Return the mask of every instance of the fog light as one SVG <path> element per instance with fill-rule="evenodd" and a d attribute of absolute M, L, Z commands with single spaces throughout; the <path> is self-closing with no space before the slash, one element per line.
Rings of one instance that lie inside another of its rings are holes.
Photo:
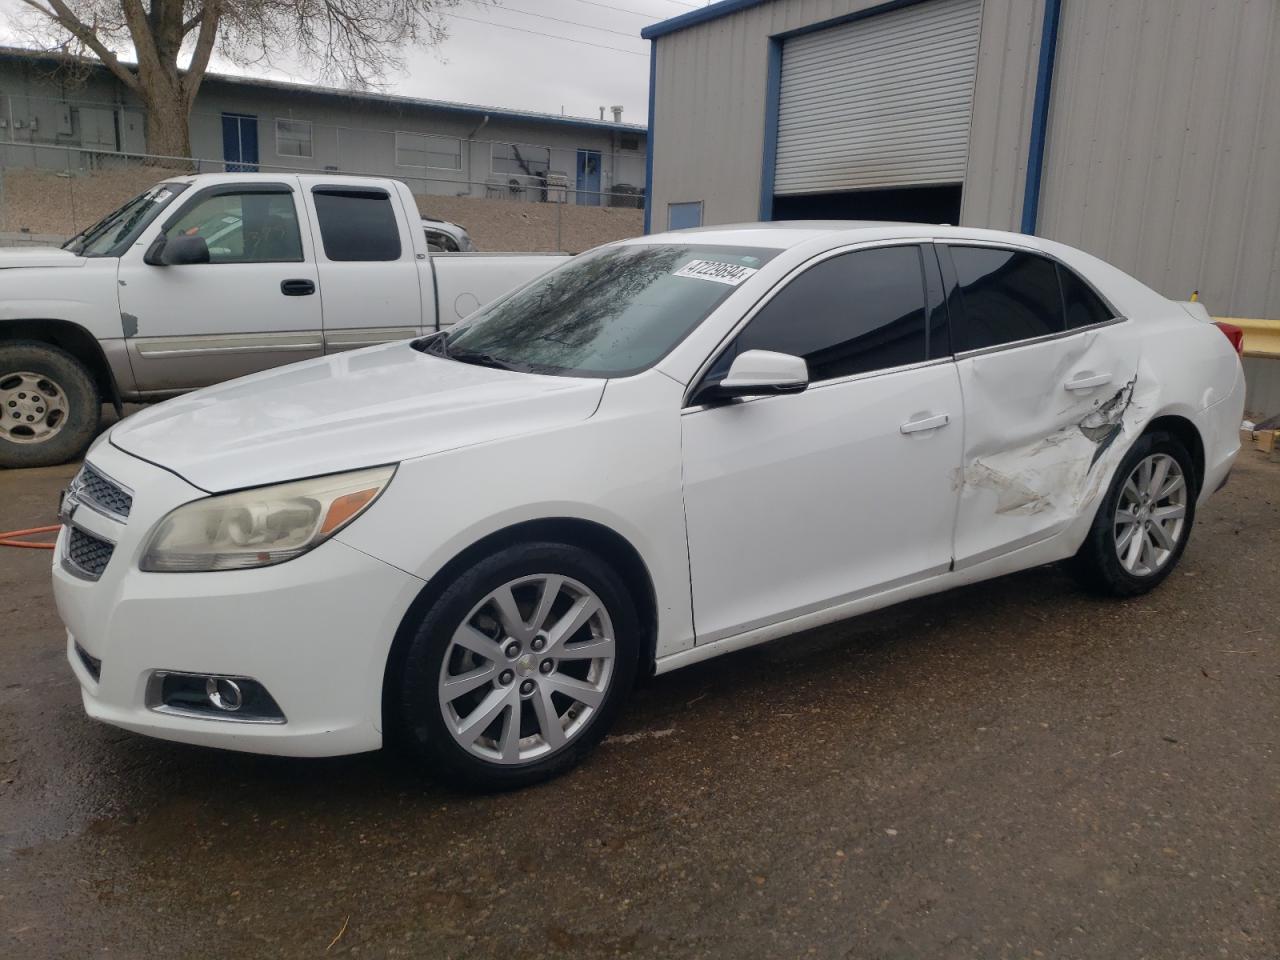
<path fill-rule="evenodd" d="M 239 676 L 196 674 L 155 669 L 149 676 L 146 689 L 146 707 L 157 712 L 193 718 L 254 723 L 286 723 L 285 715 L 263 685 L 252 678 Z"/>
<path fill-rule="evenodd" d="M 228 678 L 211 678 L 207 679 L 205 684 L 206 694 L 210 702 L 218 709 L 229 712 L 234 712 L 239 710 L 243 704 L 243 697 L 241 689 L 235 681 Z"/>

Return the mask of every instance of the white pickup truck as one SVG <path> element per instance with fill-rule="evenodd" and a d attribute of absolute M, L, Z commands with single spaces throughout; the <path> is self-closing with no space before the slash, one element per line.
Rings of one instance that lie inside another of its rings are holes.
<path fill-rule="evenodd" d="M 432 253 L 411 191 L 400 181 L 365 177 L 236 173 L 183 176 L 158 183 L 59 248 L 0 249 L 0 468 L 57 464 L 79 455 L 95 434 L 103 404 L 158 399 L 290 362 L 413 336 L 451 324 L 566 259 L 558 254 Z"/>

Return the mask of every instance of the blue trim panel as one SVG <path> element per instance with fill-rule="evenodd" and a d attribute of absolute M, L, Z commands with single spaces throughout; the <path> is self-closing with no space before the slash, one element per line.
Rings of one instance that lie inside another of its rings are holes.
<path fill-rule="evenodd" d="M 772 221 L 779 113 L 783 46 L 782 40 L 776 37 L 770 37 L 768 43 L 768 67 L 763 136 L 763 151 L 760 190 L 759 221 Z"/>
<path fill-rule="evenodd" d="M 654 129 L 654 120 L 656 93 L 656 79 L 657 45 L 655 40 L 650 42 L 650 67 L 649 76 L 647 132 L 646 141 L 646 167 L 643 230 L 646 235 L 651 232 L 653 203 Z"/>
<path fill-rule="evenodd" d="M 702 23 L 711 21 L 770 1 L 772 0 L 721 0 L 721 1 L 651 25 L 642 29 L 641 38 L 651 40 Z"/>
<path fill-rule="evenodd" d="M 1049 111 L 1061 7 L 1061 0 L 1045 0 L 1045 4 L 1028 158 L 1027 172 L 1020 229 L 1023 234 L 1034 234 L 1037 224 Z"/>

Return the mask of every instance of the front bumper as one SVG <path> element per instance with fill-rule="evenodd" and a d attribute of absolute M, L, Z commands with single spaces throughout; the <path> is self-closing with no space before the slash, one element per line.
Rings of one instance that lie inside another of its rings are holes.
<path fill-rule="evenodd" d="M 78 511 L 75 520 L 99 536 L 114 535 L 116 548 L 97 582 L 82 578 L 63 560 L 67 529 L 59 534 L 53 569 L 54 596 L 68 634 L 67 657 L 81 687 L 85 710 L 90 717 L 138 733 L 186 743 L 289 756 L 328 756 L 377 749 L 381 744 L 381 688 L 391 642 L 407 608 L 422 587 L 422 581 L 333 539 L 294 561 L 262 569 L 205 573 L 143 573 L 136 562 L 148 532 L 167 510 L 204 494 L 179 478 L 104 445 L 93 455 L 94 465 L 134 490 L 134 507 L 126 522 L 111 528 L 103 517 Z M 147 707 L 147 681 L 155 670 L 252 678 L 262 684 L 280 706 L 287 722 L 270 724 L 174 715 Z M 96 680 L 76 645 L 101 667 Z"/>

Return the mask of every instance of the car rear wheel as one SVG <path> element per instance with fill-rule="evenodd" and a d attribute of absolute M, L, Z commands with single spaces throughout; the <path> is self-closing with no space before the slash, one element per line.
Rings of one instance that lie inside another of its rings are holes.
<path fill-rule="evenodd" d="M 513 545 L 462 574 L 435 602 L 413 638 L 401 671 L 399 709 L 402 736 L 430 765 L 457 780 L 485 789 L 519 787 L 554 776 L 574 765 L 603 738 L 622 705 L 634 679 L 639 639 L 635 610 L 625 585 L 604 561 L 579 548 L 559 543 Z"/>
<path fill-rule="evenodd" d="M 75 358 L 58 348 L 35 342 L 12 342 L 0 346 L 0 467 L 35 467 L 59 464 L 79 456 L 95 435 L 101 417 L 101 402 L 91 376 Z"/>
<path fill-rule="evenodd" d="M 1085 541 L 1072 563 L 1075 574 L 1089 589 L 1116 596 L 1133 596 L 1154 588 L 1173 571 L 1184 550 L 1193 524 L 1198 487 L 1191 458 L 1182 442 L 1168 433 L 1158 432 L 1142 436 L 1122 462 Z"/>

